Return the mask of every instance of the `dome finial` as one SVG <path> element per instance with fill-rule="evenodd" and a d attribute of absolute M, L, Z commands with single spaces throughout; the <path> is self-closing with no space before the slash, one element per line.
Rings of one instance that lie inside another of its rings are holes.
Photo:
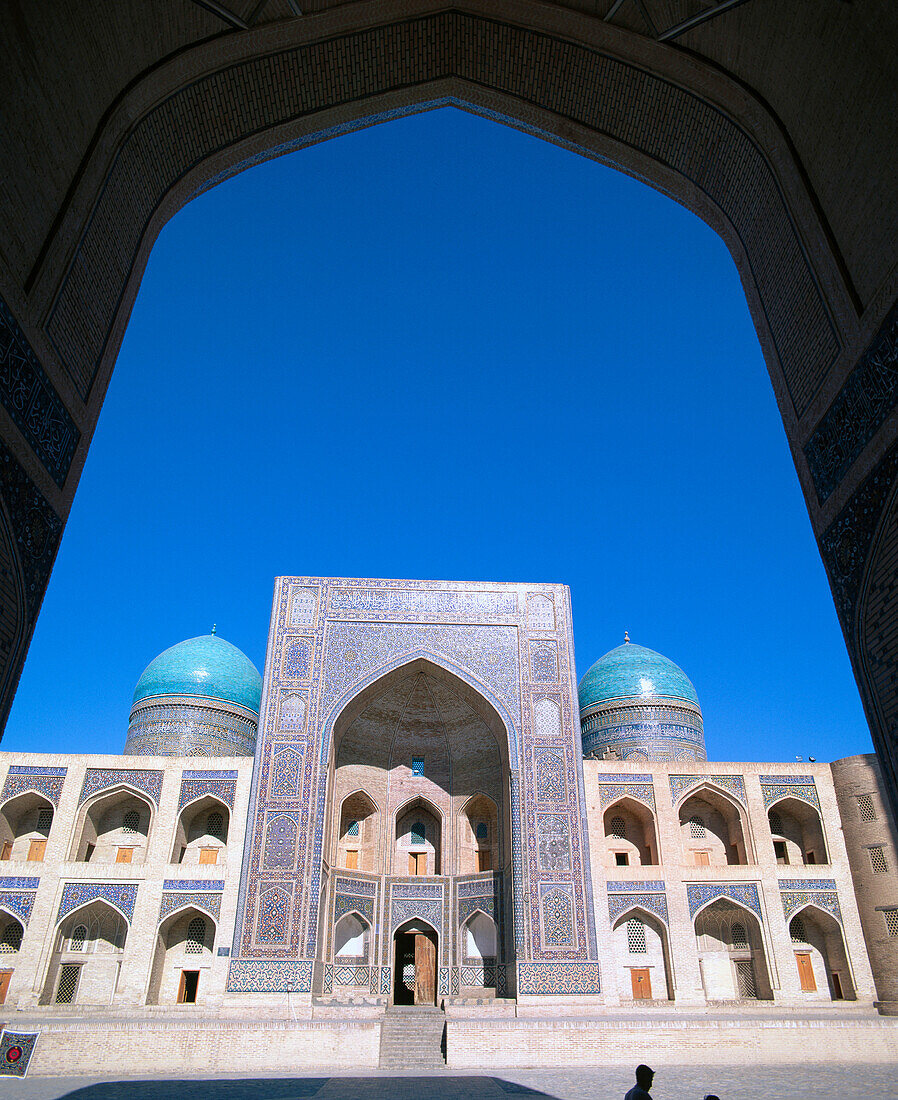
<path fill-rule="evenodd" d="M 214 635 L 216 634 L 217 626 L 218 625 L 214 623 L 211 630 L 211 634 Z"/>
<path fill-rule="evenodd" d="M 630 640 L 628 631 L 625 631 L 625 635 L 624 642 L 626 644 L 630 644 Z"/>

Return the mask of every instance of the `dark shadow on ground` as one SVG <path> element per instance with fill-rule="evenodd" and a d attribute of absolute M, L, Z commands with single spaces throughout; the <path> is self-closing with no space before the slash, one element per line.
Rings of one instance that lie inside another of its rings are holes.
<path fill-rule="evenodd" d="M 442 1100 L 498 1100 L 509 1094 L 556 1100 L 549 1094 L 516 1082 L 485 1076 L 444 1076 L 438 1072 L 431 1076 L 417 1075 L 402 1076 L 261 1078 L 231 1079 L 184 1079 L 166 1078 L 153 1080 L 125 1079 L 90 1084 L 60 1095 L 60 1100 L 212 1100 L 298 1100 L 315 1097 L 319 1100 L 418 1100 L 423 1097 L 437 1096 Z"/>

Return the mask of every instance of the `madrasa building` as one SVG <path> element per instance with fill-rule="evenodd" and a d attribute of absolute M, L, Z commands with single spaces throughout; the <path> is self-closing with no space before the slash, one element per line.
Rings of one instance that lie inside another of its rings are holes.
<path fill-rule="evenodd" d="M 256 1067 L 577 1064 L 650 1050 L 654 1059 L 804 1058 L 813 1042 L 820 1058 L 888 1060 L 898 1054 L 898 999 L 898 853 L 876 760 L 867 754 L 830 763 L 709 763 L 699 699 L 687 675 L 671 660 L 628 639 L 595 662 L 577 686 L 570 595 L 567 586 L 282 577 L 276 581 L 263 678 L 243 653 L 215 634 L 175 644 L 151 662 L 136 684 L 123 756 L 0 753 L 0 997 L 7 1020 L 41 1030 L 37 1072 L 85 1072 L 99 1068 L 170 1069 L 173 1045 L 191 1067 L 242 1068 L 251 1049 Z"/>

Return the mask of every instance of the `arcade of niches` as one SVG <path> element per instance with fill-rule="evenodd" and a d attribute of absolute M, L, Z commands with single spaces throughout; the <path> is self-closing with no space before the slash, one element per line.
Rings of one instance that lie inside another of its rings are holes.
<path fill-rule="evenodd" d="M 602 656 L 576 684 L 569 591 L 562 585 L 419 582 L 289 577 L 277 581 L 263 678 L 237 648 L 215 634 L 179 643 L 152 661 L 137 683 L 124 757 L 2 754 L 0 785 L 0 992 L 9 1010 L 40 1017 L 178 1011 L 216 1019 L 251 1008 L 273 1018 L 338 1013 L 375 1018 L 392 1004 L 438 1004 L 448 1011 L 581 1013 L 637 1004 L 661 1010 L 825 1007 L 843 1013 L 898 1010 L 898 853 L 876 758 L 860 756 L 822 765 L 708 763 L 698 693 L 684 672 L 669 659 L 628 639 Z M 233 739 L 249 714 L 250 738 Z"/>

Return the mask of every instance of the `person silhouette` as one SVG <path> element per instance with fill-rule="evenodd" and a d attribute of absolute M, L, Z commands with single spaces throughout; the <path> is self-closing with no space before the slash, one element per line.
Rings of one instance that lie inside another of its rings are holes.
<path fill-rule="evenodd" d="M 635 1070 L 636 1084 L 625 1095 L 624 1100 L 651 1100 L 649 1090 L 651 1089 L 654 1075 L 654 1070 L 644 1064 L 640 1064 Z"/>

